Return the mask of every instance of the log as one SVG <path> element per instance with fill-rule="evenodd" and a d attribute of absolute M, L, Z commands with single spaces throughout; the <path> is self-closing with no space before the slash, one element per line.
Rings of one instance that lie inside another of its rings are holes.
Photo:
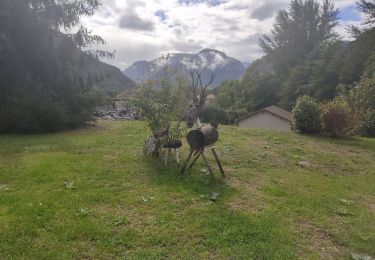
<path fill-rule="evenodd" d="M 163 148 L 165 148 L 176 149 L 182 147 L 182 141 L 180 140 L 174 140 L 172 141 L 168 141 L 163 143 Z"/>
<path fill-rule="evenodd" d="M 213 145 L 218 140 L 219 136 L 218 132 L 216 128 L 212 126 L 204 126 L 204 127 L 194 130 L 190 131 L 187 136 L 187 140 L 191 149 L 196 150 L 202 149 L 206 146 Z"/>
<path fill-rule="evenodd" d="M 159 140 L 152 136 L 153 137 L 148 138 L 145 142 L 144 149 L 143 151 L 144 155 L 148 156 L 152 156 L 157 157 L 159 156 L 159 152 L 161 148 L 161 145 Z"/>

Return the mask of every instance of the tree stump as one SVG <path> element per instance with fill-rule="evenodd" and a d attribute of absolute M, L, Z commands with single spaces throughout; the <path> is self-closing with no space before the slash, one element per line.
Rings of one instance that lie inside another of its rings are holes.
<path fill-rule="evenodd" d="M 154 157 L 159 157 L 161 148 L 162 148 L 161 141 L 153 136 L 151 137 L 149 137 L 145 142 L 144 148 L 143 151 L 144 155 Z"/>

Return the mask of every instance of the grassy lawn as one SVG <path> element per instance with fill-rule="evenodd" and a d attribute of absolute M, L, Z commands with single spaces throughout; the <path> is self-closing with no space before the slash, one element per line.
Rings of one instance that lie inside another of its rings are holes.
<path fill-rule="evenodd" d="M 233 127 L 220 127 L 220 140 L 217 147 L 228 177 L 223 181 L 217 167 L 213 181 L 206 173 L 201 161 L 185 176 L 180 176 L 178 166 L 174 164 L 164 167 L 162 162 L 144 158 L 142 154 L 143 142 L 147 135 L 147 129 L 142 122 L 98 122 L 97 126 L 81 130 L 49 135 L 17 136 L 10 135 L 0 136 L 0 259 L 36 259 L 105 258 L 148 259 L 172 258 L 179 259 L 226 259 L 289 259 L 298 258 L 309 259 L 350 258 L 354 254 L 375 257 L 375 139 L 356 138 L 350 139 L 333 139 L 257 130 L 243 130 Z M 211 198 L 214 193 L 219 193 L 217 200 L 212 203 Z M 182 156 L 186 156 L 187 148 L 185 144 Z"/>

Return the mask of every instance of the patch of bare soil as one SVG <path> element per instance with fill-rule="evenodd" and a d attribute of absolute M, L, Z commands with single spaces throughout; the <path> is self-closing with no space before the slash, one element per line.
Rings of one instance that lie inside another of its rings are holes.
<path fill-rule="evenodd" d="M 319 151 L 324 151 L 329 155 L 340 155 L 341 157 L 352 158 L 352 157 L 356 158 L 360 158 L 364 160 L 372 160 L 372 156 L 368 151 L 361 148 L 353 147 L 345 145 L 328 143 L 326 142 L 315 142 L 309 141 L 307 146 L 305 147 L 310 147 L 314 149 L 312 150 Z"/>
<path fill-rule="evenodd" d="M 375 200 L 372 201 L 368 203 L 368 207 L 371 212 L 375 214 Z"/>
<path fill-rule="evenodd" d="M 97 123 L 87 123 L 89 124 L 85 124 L 81 129 L 82 131 L 99 132 L 104 131 L 108 129 L 109 129 L 109 127 L 103 124 Z"/>
<path fill-rule="evenodd" d="M 302 259 L 306 258 L 306 250 L 308 251 L 320 259 L 344 259 L 346 255 L 346 251 L 340 246 L 336 244 L 334 240 L 327 231 L 320 227 L 315 226 L 311 224 L 301 222 L 297 224 L 297 236 L 301 238 L 300 241 L 306 241 L 304 247 L 299 249 L 299 254 Z"/>
<path fill-rule="evenodd" d="M 77 129 L 68 130 L 64 132 L 64 134 L 69 135 L 75 135 L 85 133 L 92 133 L 103 132 L 109 129 L 109 126 L 106 126 L 106 125 L 99 122 L 100 123 L 88 123 L 84 125 Z"/>
<path fill-rule="evenodd" d="M 375 214 L 375 196 L 367 195 L 361 195 L 360 194 L 359 199 L 366 209 L 367 208 L 371 213 Z"/>
<path fill-rule="evenodd" d="M 263 181 L 260 179 L 254 179 L 248 182 L 241 181 L 235 177 L 231 177 L 228 181 L 228 184 L 233 187 L 240 191 L 239 195 L 233 197 L 228 203 L 229 207 L 233 209 L 244 211 L 248 212 L 257 213 L 265 209 L 269 206 L 268 202 L 265 199 L 260 190 L 262 186 Z"/>

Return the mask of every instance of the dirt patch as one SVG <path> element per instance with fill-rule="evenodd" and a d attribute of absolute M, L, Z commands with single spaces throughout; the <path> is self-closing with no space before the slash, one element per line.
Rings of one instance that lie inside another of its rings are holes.
<path fill-rule="evenodd" d="M 250 212 L 257 213 L 265 209 L 269 206 L 269 203 L 264 199 L 264 195 L 262 195 L 260 190 L 263 184 L 263 181 L 259 179 L 254 179 L 250 181 L 242 181 L 235 177 L 231 177 L 228 181 L 229 185 L 236 188 L 240 193 L 240 194 L 231 199 L 228 203 L 228 206 L 233 209 Z"/>
<path fill-rule="evenodd" d="M 375 214 L 375 197 L 370 195 L 363 195 L 358 197 L 360 198 L 359 199 L 365 208 L 367 208 L 371 213 Z"/>
<path fill-rule="evenodd" d="M 371 201 L 370 203 L 369 201 L 368 207 L 371 212 L 375 214 L 375 201 Z"/>
<path fill-rule="evenodd" d="M 69 135 L 75 135 L 85 133 L 94 133 L 103 132 L 110 129 L 111 128 L 107 125 L 100 122 L 96 123 L 88 123 L 84 125 L 78 129 L 68 130 L 64 132 L 64 134 Z"/>
<path fill-rule="evenodd" d="M 336 244 L 334 240 L 327 231 L 322 228 L 308 223 L 301 222 L 297 224 L 297 237 L 300 237 L 299 241 L 306 241 L 304 247 L 299 249 L 299 254 L 302 259 L 306 258 L 306 250 L 311 254 L 320 259 L 341 259 L 345 258 L 346 254 L 345 250 L 343 248 Z"/>

